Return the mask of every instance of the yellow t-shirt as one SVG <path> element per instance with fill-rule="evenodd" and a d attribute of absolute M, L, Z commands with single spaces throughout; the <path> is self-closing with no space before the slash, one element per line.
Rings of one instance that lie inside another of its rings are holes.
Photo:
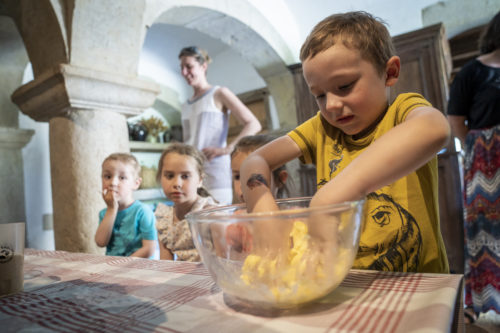
<path fill-rule="evenodd" d="M 369 194 L 366 199 L 365 218 L 360 239 L 360 246 L 353 268 L 394 271 L 449 273 L 449 268 L 444 243 L 442 239 L 439 222 L 437 156 L 424 165 L 424 166 L 391 184 Z M 381 121 L 369 134 L 357 140 L 331 125 L 319 113 L 302 124 L 288 134 L 302 150 L 302 162 L 315 164 L 317 169 L 318 189 L 333 178 L 375 140 L 397 125 L 403 122 L 410 111 L 417 107 L 431 105 L 421 95 L 410 93 L 399 95 L 389 108 Z"/>

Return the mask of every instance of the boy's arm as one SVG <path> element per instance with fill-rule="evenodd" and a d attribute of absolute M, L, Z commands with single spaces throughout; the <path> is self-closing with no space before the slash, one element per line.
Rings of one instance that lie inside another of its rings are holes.
<path fill-rule="evenodd" d="M 107 205 L 107 209 L 103 218 L 96 231 L 95 238 L 96 244 L 100 247 L 104 247 L 108 244 L 111 237 L 119 206 L 115 191 L 105 189 L 102 194 L 103 199 Z"/>
<path fill-rule="evenodd" d="M 148 240 L 142 239 L 142 247 L 130 255 L 132 257 L 136 257 L 147 258 L 151 257 L 154 253 L 155 250 L 156 240 Z"/>
<path fill-rule="evenodd" d="M 104 247 L 108 244 L 111 237 L 115 220 L 117 215 L 118 209 L 119 208 L 109 207 L 108 208 L 103 218 L 96 231 L 95 236 L 95 240 L 96 244 L 100 247 Z"/>
<path fill-rule="evenodd" d="M 154 253 L 156 248 L 157 240 L 157 231 L 155 226 L 156 222 L 156 218 L 152 210 L 147 207 L 143 205 L 139 219 L 137 222 L 139 225 L 139 231 L 142 239 L 141 242 L 142 246 L 137 250 L 129 256 L 135 257 L 150 258 Z"/>
<path fill-rule="evenodd" d="M 446 143 L 450 136 L 450 128 L 446 118 L 439 110 L 431 107 L 418 107 L 409 112 L 404 122 L 396 126 L 375 141 L 334 178 L 316 192 L 311 202 L 311 206 L 316 206 L 360 199 L 369 193 L 389 184 L 416 170 L 432 159 Z"/>
<path fill-rule="evenodd" d="M 278 210 L 273 196 L 270 190 L 272 171 L 289 161 L 302 155 L 302 153 L 297 144 L 288 136 L 283 136 L 258 149 L 248 156 L 243 163 L 240 169 L 241 185 L 248 212 L 262 212 Z"/>
<path fill-rule="evenodd" d="M 288 136 L 283 136 L 258 149 L 247 157 L 240 168 L 240 176 L 242 189 L 248 212 L 269 212 L 279 210 L 270 189 L 272 170 L 301 155 L 301 151 L 297 144 Z M 280 253 L 280 249 L 286 247 L 289 240 L 289 233 L 291 226 L 285 222 L 271 218 L 267 220 L 257 219 L 252 223 L 254 236 L 253 240 L 255 245 L 254 252 L 260 255 L 266 255 L 274 257 Z"/>
<path fill-rule="evenodd" d="M 235 138 L 223 148 L 209 147 L 202 149 L 206 156 L 209 161 L 214 157 L 226 154 L 230 154 L 233 150 L 236 144 L 242 137 L 255 134 L 260 131 L 262 127 L 259 121 L 248 107 L 231 91 L 225 87 L 220 87 L 215 94 L 215 98 L 221 101 L 224 109 L 231 110 L 231 114 L 235 117 L 239 124 L 244 126 Z"/>

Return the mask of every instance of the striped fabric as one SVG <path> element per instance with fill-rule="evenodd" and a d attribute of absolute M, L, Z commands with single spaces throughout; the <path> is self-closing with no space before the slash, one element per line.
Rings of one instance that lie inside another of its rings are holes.
<path fill-rule="evenodd" d="M 465 148 L 464 179 L 465 235 L 465 251 L 466 255 L 465 276 L 465 304 L 473 307 L 476 312 L 486 312 L 493 310 L 500 314 L 500 124 L 493 128 L 480 130 L 472 130 L 467 134 Z"/>
<path fill-rule="evenodd" d="M 403 273 L 351 270 L 347 277 L 337 289 L 321 300 L 302 309 L 274 312 L 246 307 L 227 298 L 214 283 L 202 263 L 159 261 L 126 257 L 112 257 L 56 251 L 42 251 L 27 249 L 25 253 L 25 284 L 23 292 L 0 299 L 0 332 L 7 332 L 135 332 L 372 332 L 463 332 L 462 279 L 462 275 Z"/>

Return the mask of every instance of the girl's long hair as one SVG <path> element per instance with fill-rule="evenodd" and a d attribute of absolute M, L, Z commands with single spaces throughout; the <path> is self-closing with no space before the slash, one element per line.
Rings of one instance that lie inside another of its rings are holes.
<path fill-rule="evenodd" d="M 196 168 L 198 172 L 201 180 L 205 175 L 203 168 L 203 166 L 206 160 L 205 156 L 198 150 L 192 146 L 182 143 L 172 143 L 163 151 L 160 158 L 158 163 L 158 167 L 156 177 L 157 182 L 161 184 L 161 180 L 163 165 L 163 161 L 166 155 L 170 153 L 176 153 L 180 155 L 190 156 L 195 160 L 196 164 Z M 209 192 L 202 186 L 197 189 L 197 194 L 203 197 L 207 197 L 211 196 Z"/>

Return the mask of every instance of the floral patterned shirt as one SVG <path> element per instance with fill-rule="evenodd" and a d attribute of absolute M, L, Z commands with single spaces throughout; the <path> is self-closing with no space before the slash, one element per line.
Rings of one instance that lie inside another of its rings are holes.
<path fill-rule="evenodd" d="M 158 238 L 160 242 L 164 244 L 166 248 L 170 250 L 177 258 L 176 260 L 187 261 L 201 261 L 199 254 L 194 245 L 190 229 L 186 219 L 174 222 L 174 207 L 159 203 L 157 206 L 155 213 L 156 219 L 156 228 L 158 232 Z M 204 197 L 198 196 L 197 200 L 192 207 L 191 212 L 201 210 L 208 207 L 217 205 L 212 197 Z"/>

